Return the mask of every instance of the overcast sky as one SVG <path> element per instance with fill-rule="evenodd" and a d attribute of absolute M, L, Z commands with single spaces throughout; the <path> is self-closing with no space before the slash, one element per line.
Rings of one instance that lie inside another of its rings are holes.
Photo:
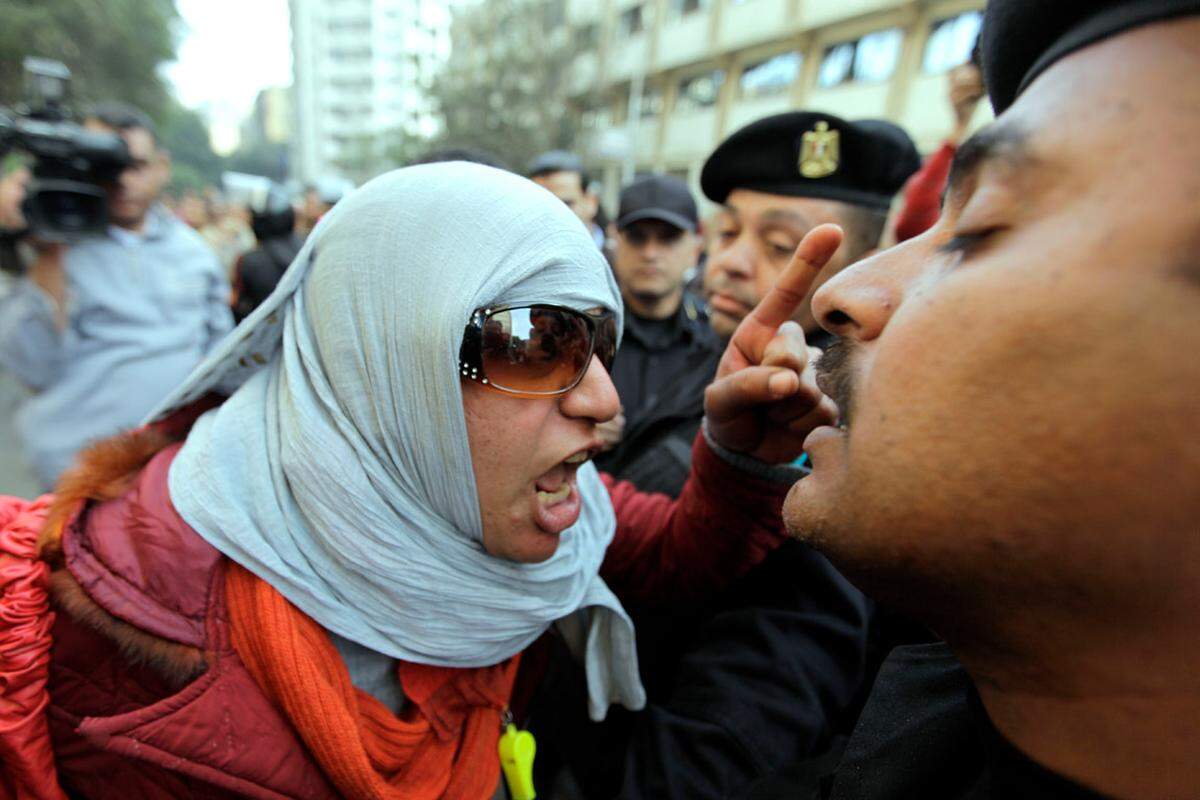
<path fill-rule="evenodd" d="M 269 86 L 283 86 L 291 84 L 291 53 L 287 0 L 175 0 L 184 24 L 178 52 L 178 60 L 166 69 L 167 78 L 174 84 L 177 96 L 184 105 L 200 110 L 210 121 L 214 148 L 225 153 L 236 145 L 238 126 L 250 111 L 258 91 Z"/>

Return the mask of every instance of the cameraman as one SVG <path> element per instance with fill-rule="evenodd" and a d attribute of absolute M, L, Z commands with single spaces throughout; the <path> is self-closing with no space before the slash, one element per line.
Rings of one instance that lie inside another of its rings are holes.
<path fill-rule="evenodd" d="M 0 302 L 0 366 L 9 370 L 34 392 L 17 412 L 16 425 L 27 459 L 43 487 L 50 489 L 78 451 L 88 443 L 134 425 L 193 369 L 202 357 L 232 326 L 228 283 L 215 256 L 202 239 L 156 202 L 170 175 L 169 156 L 161 148 L 152 122 L 140 111 L 116 102 L 95 106 L 84 123 L 89 130 L 119 133 L 128 147 L 131 162 L 106 189 L 110 226 L 105 234 L 87 236 L 69 245 L 31 242 L 35 254 L 24 278 Z"/>

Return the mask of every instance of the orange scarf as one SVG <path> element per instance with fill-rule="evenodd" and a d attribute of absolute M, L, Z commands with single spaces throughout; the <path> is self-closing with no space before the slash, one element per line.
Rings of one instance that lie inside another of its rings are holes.
<path fill-rule="evenodd" d="M 497 750 L 502 714 L 512 692 L 520 654 L 491 667 L 464 669 L 399 663 L 399 679 L 408 705 L 399 718 L 377 700 L 352 685 L 347 668 L 324 629 L 292 605 L 271 586 L 237 564 L 229 561 L 225 582 L 233 645 L 255 681 L 287 716 L 330 781 L 341 794 L 353 800 L 475 800 L 492 797 L 499 779 L 500 768 Z"/>

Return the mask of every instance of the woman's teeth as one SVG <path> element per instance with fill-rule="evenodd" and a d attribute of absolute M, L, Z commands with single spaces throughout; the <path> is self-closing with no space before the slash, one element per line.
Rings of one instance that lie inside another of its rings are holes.
<path fill-rule="evenodd" d="M 564 463 L 569 465 L 580 464 L 589 459 L 589 452 L 585 450 L 571 456 L 564 460 Z"/>
<path fill-rule="evenodd" d="M 564 482 L 558 489 L 552 492 L 548 492 L 540 490 L 536 491 L 539 502 L 545 505 L 551 505 L 563 501 L 570 495 L 571 487 L 569 482 Z"/>

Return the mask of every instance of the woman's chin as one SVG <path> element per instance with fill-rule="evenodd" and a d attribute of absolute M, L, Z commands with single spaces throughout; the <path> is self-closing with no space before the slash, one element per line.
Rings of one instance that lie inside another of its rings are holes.
<path fill-rule="evenodd" d="M 531 519 L 524 524 L 496 536 L 484 536 L 484 548 L 492 556 L 517 563 L 541 563 L 551 558 L 557 551 L 560 541 L 560 535 L 546 532 L 538 527 Z"/>

